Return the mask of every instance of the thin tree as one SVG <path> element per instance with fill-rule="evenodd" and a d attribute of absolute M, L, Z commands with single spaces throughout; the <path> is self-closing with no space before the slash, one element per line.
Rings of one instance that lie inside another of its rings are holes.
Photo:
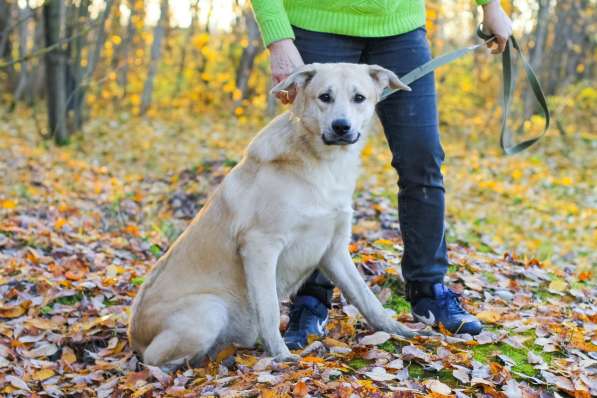
<path fill-rule="evenodd" d="M 197 22 L 198 6 L 199 0 L 195 0 L 191 5 L 191 22 L 186 33 L 185 38 L 182 45 L 181 51 L 181 55 L 179 63 L 178 68 L 174 92 L 173 91 L 174 97 L 178 95 L 180 91 L 182 83 L 185 68 L 188 49 L 190 48 L 192 39 L 195 33 Z"/>
<path fill-rule="evenodd" d="M 12 59 L 12 45 L 11 38 L 12 26 L 11 22 L 12 10 L 12 3 L 8 2 L 4 0 L 0 0 L 0 60 L 4 60 L 8 65 L 4 68 L 7 75 L 6 88 L 8 92 L 12 92 L 16 83 L 16 73 Z"/>
<path fill-rule="evenodd" d="M 47 98 L 49 135 L 54 137 L 56 144 L 61 145 L 68 143 L 68 132 L 66 124 L 66 52 L 61 44 L 45 54 Z M 52 46 L 62 41 L 64 37 L 65 6 L 63 0 L 48 0 L 43 4 L 45 33 L 45 43 L 46 47 Z"/>
<path fill-rule="evenodd" d="M 122 98 L 127 97 L 128 77 L 130 59 L 130 51 L 136 29 L 134 23 L 137 11 L 135 3 L 135 0 L 129 0 L 128 5 L 130 12 L 127 24 L 126 33 L 119 49 L 121 58 L 123 63 L 120 74 L 118 76 L 118 82 L 122 89 Z"/>
<path fill-rule="evenodd" d="M 29 28 L 28 20 L 33 16 L 28 0 L 23 8 L 18 8 L 19 23 L 18 26 L 18 50 L 19 58 L 24 58 L 28 50 Z M 19 77 L 15 88 L 13 102 L 13 108 L 19 100 L 20 101 L 27 90 L 27 86 L 30 85 L 29 70 L 29 64 L 28 60 L 25 60 L 20 63 Z"/>
<path fill-rule="evenodd" d="M 161 55 L 162 43 L 165 33 L 168 17 L 168 0 L 162 0 L 159 20 L 154 29 L 148 73 L 144 86 L 141 103 L 140 113 L 143 114 L 150 108 L 152 100 L 154 82 L 158 67 L 158 63 Z"/>
<path fill-rule="evenodd" d="M 97 29 L 97 34 L 95 40 L 94 48 L 89 50 L 86 69 L 84 75 L 80 78 L 79 85 L 77 88 L 80 96 L 76 104 L 75 111 L 77 124 L 77 128 L 81 129 L 83 121 L 83 109 L 85 102 L 86 88 L 94 72 L 101 57 L 101 53 L 106 37 L 105 23 L 109 15 L 113 4 L 113 0 L 107 0 L 104 9 L 99 17 Z M 85 7 L 89 4 L 87 1 L 83 1 L 80 7 L 83 7 L 85 2 Z"/>
<path fill-rule="evenodd" d="M 257 56 L 263 49 L 262 43 L 258 26 L 252 11 L 248 7 L 243 10 L 243 14 L 248 38 L 247 46 L 243 49 L 238 67 L 236 71 L 236 88 L 241 91 L 241 95 L 244 100 L 249 97 L 249 79 L 254 65 L 254 61 Z"/>

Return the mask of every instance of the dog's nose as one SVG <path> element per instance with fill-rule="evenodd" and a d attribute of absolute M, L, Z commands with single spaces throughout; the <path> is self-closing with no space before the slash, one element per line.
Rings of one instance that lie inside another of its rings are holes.
<path fill-rule="evenodd" d="M 351 127 L 349 121 L 345 119 L 337 119 L 332 122 L 332 128 L 337 135 L 342 135 L 347 134 Z"/>

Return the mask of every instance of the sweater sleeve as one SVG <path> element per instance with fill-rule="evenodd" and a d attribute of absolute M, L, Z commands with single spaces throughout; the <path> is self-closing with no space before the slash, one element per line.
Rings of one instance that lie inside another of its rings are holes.
<path fill-rule="evenodd" d="M 284 8 L 283 0 L 252 0 L 252 5 L 256 19 L 260 29 L 264 43 L 266 47 L 273 42 L 280 40 L 289 38 L 294 39 L 294 34 L 286 12 Z"/>

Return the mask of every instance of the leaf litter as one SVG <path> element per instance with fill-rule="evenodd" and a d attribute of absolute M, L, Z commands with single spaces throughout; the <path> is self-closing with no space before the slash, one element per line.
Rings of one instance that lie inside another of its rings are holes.
<path fill-rule="evenodd" d="M 462 293 L 464 306 L 485 321 L 486 331 L 478 336 L 459 335 L 408 340 L 370 329 L 353 307 L 336 290 L 327 337 L 311 341 L 298 363 L 276 363 L 259 349 L 229 349 L 197 368 L 182 368 L 172 373 L 140 363 L 130 349 L 126 337 L 129 306 L 150 267 L 182 231 L 208 195 L 235 163 L 224 159 L 239 150 L 236 146 L 215 155 L 204 149 L 203 158 L 190 167 L 176 164 L 153 172 L 121 172 L 118 165 L 129 165 L 120 157 L 102 163 L 70 150 L 31 145 L 27 140 L 3 133 L 0 159 L 5 181 L 0 189 L 0 396 L 137 396 L 315 396 L 452 396 L 539 397 L 568 395 L 582 398 L 597 395 L 597 313 L 594 277 L 584 268 L 582 272 L 510 253 L 480 252 L 458 241 L 449 245 L 451 265 L 448 276 L 455 290 Z M 364 181 L 356 196 L 353 240 L 350 249 L 358 269 L 395 317 L 415 329 L 424 327 L 411 317 L 403 297 L 399 265 L 403 247 L 394 202 L 375 187 L 378 182 Z M 225 147 L 220 143 L 208 142 L 208 147 Z M 147 145 L 129 150 L 148 150 Z"/>

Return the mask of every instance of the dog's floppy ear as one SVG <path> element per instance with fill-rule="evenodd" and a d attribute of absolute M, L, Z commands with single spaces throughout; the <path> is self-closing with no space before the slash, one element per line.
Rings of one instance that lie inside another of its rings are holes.
<path fill-rule="evenodd" d="M 298 68 L 293 72 L 285 79 L 277 84 L 271 89 L 270 93 L 275 96 L 283 91 L 287 91 L 291 89 L 301 88 L 305 87 L 308 82 L 312 79 L 316 72 L 316 64 L 307 64 L 309 65 L 304 65 Z"/>
<path fill-rule="evenodd" d="M 395 73 L 378 65 L 369 65 L 369 73 L 371 77 L 379 88 L 380 95 L 386 88 L 393 90 L 398 89 L 407 91 L 411 91 L 411 88 L 402 82 Z"/>

